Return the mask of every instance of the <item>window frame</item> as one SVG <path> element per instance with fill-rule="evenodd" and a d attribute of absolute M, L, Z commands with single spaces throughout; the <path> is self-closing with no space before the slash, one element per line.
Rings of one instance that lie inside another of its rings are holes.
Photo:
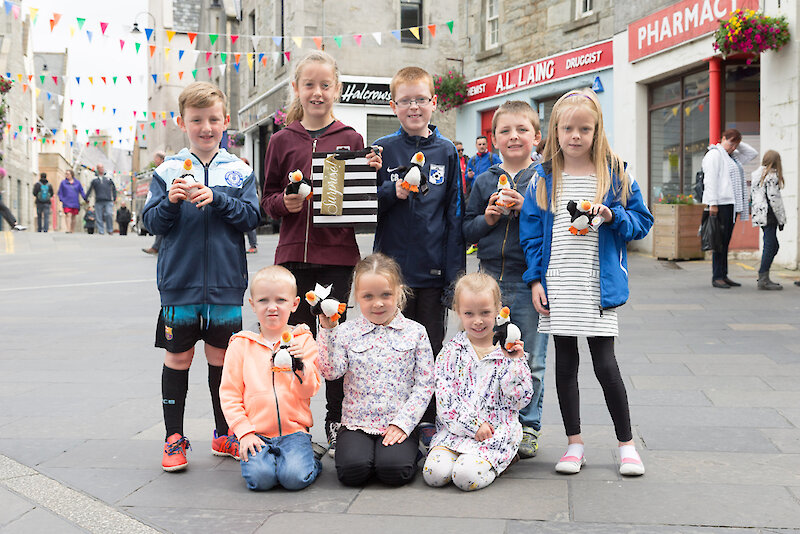
<path fill-rule="evenodd" d="M 499 24 L 500 12 L 499 0 L 485 0 L 485 6 L 484 45 L 484 50 L 491 50 L 497 48 L 500 44 Z M 492 15 L 492 4 L 494 7 L 494 15 Z M 494 33 L 495 40 L 491 41 Z"/>
<path fill-rule="evenodd" d="M 399 14 L 401 31 L 400 36 L 400 42 L 404 45 L 421 45 L 425 44 L 423 28 L 424 24 L 424 0 L 400 0 L 400 6 Z M 404 6 L 407 7 L 417 6 L 417 25 L 407 27 L 419 27 L 419 40 L 412 34 L 410 30 L 403 26 L 403 12 Z"/>
<path fill-rule="evenodd" d="M 595 13 L 595 4 L 594 0 L 575 0 L 575 19 L 579 20 L 592 15 Z"/>

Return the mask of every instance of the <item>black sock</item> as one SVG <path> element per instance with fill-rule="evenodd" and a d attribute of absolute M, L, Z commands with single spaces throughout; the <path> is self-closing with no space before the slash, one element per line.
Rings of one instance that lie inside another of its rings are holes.
<path fill-rule="evenodd" d="M 183 436 L 183 425 L 185 401 L 188 388 L 188 384 L 189 370 L 175 370 L 164 365 L 162 371 L 162 397 L 163 411 L 167 437 L 177 433 Z"/>
<path fill-rule="evenodd" d="M 219 436 L 227 435 L 229 428 L 221 408 L 220 397 L 219 391 L 220 387 L 223 368 L 222 366 L 214 366 L 208 363 L 208 380 L 211 396 L 217 434 Z"/>

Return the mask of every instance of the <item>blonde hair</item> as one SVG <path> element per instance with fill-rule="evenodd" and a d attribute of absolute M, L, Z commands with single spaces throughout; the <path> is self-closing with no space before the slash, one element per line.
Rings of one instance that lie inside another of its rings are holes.
<path fill-rule="evenodd" d="M 339 75 L 339 69 L 335 59 L 330 55 L 323 51 L 312 51 L 296 64 L 294 75 L 294 85 L 298 87 L 303 68 L 310 63 L 314 62 L 330 66 L 333 72 L 335 83 L 338 88 L 336 92 L 335 100 L 339 100 L 341 89 L 341 85 Z M 302 120 L 304 115 L 302 105 L 299 99 L 295 96 L 294 92 L 290 87 L 290 100 L 285 121 L 287 125 L 297 120 Z M 331 118 L 335 119 L 332 112 L 331 113 Z"/>
<path fill-rule="evenodd" d="M 525 119 L 529 120 L 534 129 L 534 134 L 540 132 L 540 125 L 539 116 L 527 102 L 523 101 L 510 100 L 503 103 L 495 112 L 492 119 L 492 134 L 495 134 L 498 122 L 500 117 L 505 114 L 518 115 L 522 115 Z"/>
<path fill-rule="evenodd" d="M 420 67 L 409 66 L 401 69 L 393 76 L 390 82 L 390 91 L 393 99 L 395 98 L 397 87 L 403 84 L 411 84 L 420 82 L 427 83 L 432 98 L 435 94 L 432 76 L 426 71 Z"/>
<path fill-rule="evenodd" d="M 597 182 L 597 189 L 594 203 L 602 202 L 612 188 L 612 176 L 617 175 L 620 184 L 613 192 L 623 205 L 627 205 L 627 200 L 631 190 L 630 178 L 625 169 L 623 161 L 611 148 L 604 130 L 601 106 L 594 91 L 586 89 L 566 93 L 558 99 L 553 108 L 548 128 L 547 142 L 543 154 L 543 160 L 550 163 L 552 167 L 552 190 L 551 199 L 547 198 L 547 190 L 544 177 L 538 177 L 536 196 L 537 205 L 542 209 L 549 209 L 556 212 L 562 187 L 564 159 L 558 137 L 558 126 L 563 119 L 579 108 L 589 111 L 594 118 L 595 128 L 590 159 L 594 163 Z"/>
<path fill-rule="evenodd" d="M 461 295 L 465 292 L 469 292 L 475 294 L 490 292 L 497 310 L 501 309 L 501 292 L 497 281 L 491 276 L 483 272 L 473 272 L 475 273 L 466 274 L 460 277 L 455 284 L 453 300 L 453 309 L 458 313 Z"/>
<path fill-rule="evenodd" d="M 353 292 L 357 291 L 358 281 L 362 275 L 370 273 L 379 275 L 385 278 L 389 282 L 397 296 L 397 305 L 399 309 L 403 309 L 411 290 L 404 284 L 400 267 L 395 260 L 381 253 L 374 253 L 362 259 L 355 267 L 353 274 Z"/>
<path fill-rule="evenodd" d="M 201 108 L 208 108 L 221 101 L 223 108 L 223 113 L 226 117 L 228 114 L 227 98 L 224 92 L 214 84 L 207 82 L 193 82 L 185 88 L 180 94 L 178 99 L 180 116 L 183 116 L 186 107 Z"/>
<path fill-rule="evenodd" d="M 260 281 L 275 282 L 282 282 L 287 284 L 292 288 L 294 296 L 297 296 L 297 284 L 295 276 L 287 269 L 279 265 L 272 265 L 260 269 L 253 277 L 251 281 L 250 290 L 252 296 L 252 290 L 255 284 Z"/>
<path fill-rule="evenodd" d="M 780 154 L 774 150 L 768 150 L 764 155 L 762 159 L 762 165 L 763 169 L 760 177 L 759 185 L 762 185 L 767 175 L 773 172 L 777 174 L 779 188 L 784 188 L 784 179 L 782 173 L 782 167 Z"/>

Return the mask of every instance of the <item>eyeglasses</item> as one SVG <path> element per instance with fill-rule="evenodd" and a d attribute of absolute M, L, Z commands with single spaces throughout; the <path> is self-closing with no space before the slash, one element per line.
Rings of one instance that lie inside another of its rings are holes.
<path fill-rule="evenodd" d="M 462 149 L 457 149 L 458 154 L 459 153 L 463 153 L 465 151 Z"/>
<path fill-rule="evenodd" d="M 394 102 L 400 108 L 406 108 L 410 107 L 414 103 L 420 107 L 426 106 L 428 104 L 432 101 L 432 98 L 426 97 L 419 97 L 415 98 L 407 99 L 402 99 Z"/>

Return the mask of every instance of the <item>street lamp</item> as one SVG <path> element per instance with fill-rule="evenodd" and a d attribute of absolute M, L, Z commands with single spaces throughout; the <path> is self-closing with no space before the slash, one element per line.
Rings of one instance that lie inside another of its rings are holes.
<path fill-rule="evenodd" d="M 153 29 L 155 29 L 156 24 L 156 20 L 154 16 L 148 11 L 143 11 L 136 14 L 134 18 L 134 22 L 132 26 L 131 33 L 136 34 L 142 33 L 136 20 L 140 15 L 145 14 L 152 18 L 153 22 Z M 154 31 L 151 37 L 154 43 L 155 41 L 155 33 Z"/>

